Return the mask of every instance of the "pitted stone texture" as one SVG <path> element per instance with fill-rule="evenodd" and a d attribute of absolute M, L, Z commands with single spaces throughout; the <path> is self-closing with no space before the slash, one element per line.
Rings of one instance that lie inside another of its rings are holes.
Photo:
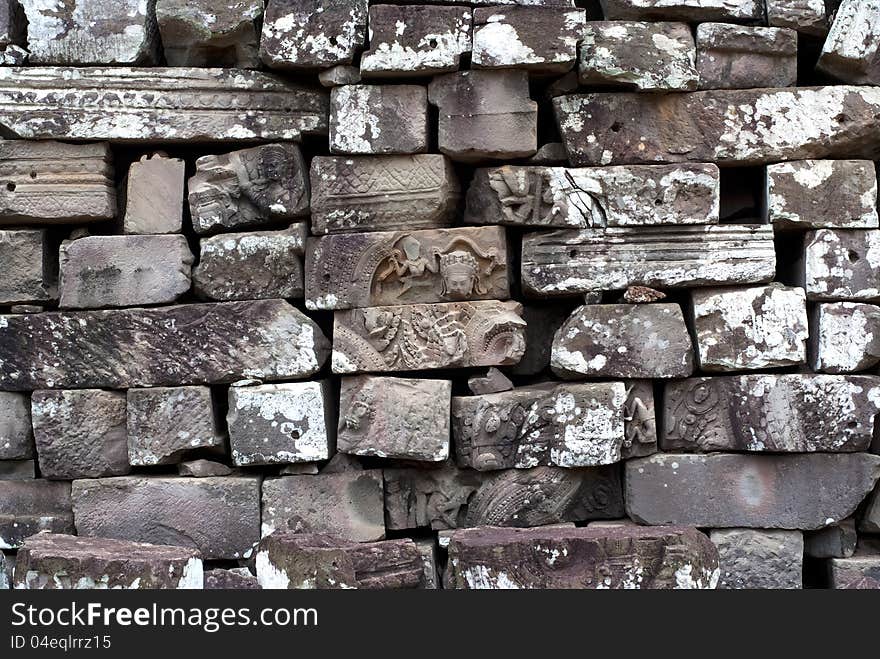
<path fill-rule="evenodd" d="M 857 84 L 880 84 L 880 0 L 843 0 L 836 12 L 817 64 L 818 70 L 845 81 Z"/>
<path fill-rule="evenodd" d="M 513 384 L 506 375 L 494 367 L 490 367 L 484 375 L 470 377 L 467 382 L 469 391 L 475 395 L 484 395 L 513 390 Z"/>
<path fill-rule="evenodd" d="M 42 479 L 20 480 L 10 480 L 0 479 L 0 550 L 17 549 L 26 538 L 42 531 L 50 531 L 54 533 L 75 533 L 73 514 L 71 504 L 71 483 L 64 481 L 53 481 Z"/>
<path fill-rule="evenodd" d="M 229 409 L 227 420 L 233 463 L 238 466 L 284 463 L 312 462 L 330 458 L 328 426 L 331 405 L 329 383 L 324 381 L 236 387 L 229 388 Z"/>
<path fill-rule="evenodd" d="M 423 229 L 447 226 L 455 221 L 456 209 L 460 196 L 460 185 L 449 159 L 440 154 L 418 154 L 413 155 L 363 156 L 317 156 L 312 160 L 310 173 L 312 190 L 311 227 L 314 234 L 403 229 Z"/>
<path fill-rule="evenodd" d="M 185 177 L 185 162 L 178 158 L 170 158 L 161 153 L 151 153 L 142 157 L 131 165 L 126 180 L 126 196 L 123 230 L 124 234 L 157 234 L 180 233 L 182 229 L 182 223 Z"/>
<path fill-rule="evenodd" d="M 877 173 L 873 162 L 862 160 L 808 160 L 768 165 L 766 171 L 767 197 L 765 220 L 780 228 L 878 228 L 877 198 L 878 194 Z"/>
<path fill-rule="evenodd" d="M 498 224 L 571 228 L 697 224 L 717 224 L 719 215 L 720 175 L 718 168 L 712 164 L 681 165 L 633 166 L 598 168 L 580 168 L 517 166 L 478 169 L 468 189 L 464 222 L 479 224 Z"/>
<path fill-rule="evenodd" d="M 722 23 L 703 23 L 698 26 L 696 32 L 697 66 L 700 89 L 727 89 L 776 88 L 795 86 L 797 82 L 798 64 L 798 34 L 793 30 L 769 27 L 740 26 Z"/>
<path fill-rule="evenodd" d="M 101 235 L 84 237 L 62 242 L 59 255 L 60 277 L 60 308 L 83 309 L 171 303 L 189 290 L 191 283 L 191 266 L 194 260 L 185 237 L 181 235 Z"/>
<path fill-rule="evenodd" d="M 59 64 L 90 65 L 111 64 L 145 65 L 156 64 L 158 57 L 159 41 L 155 15 L 155 0 L 115 0 L 111 3 L 100 0 L 73 0 L 61 3 L 48 0 L 19 0 L 27 19 L 27 39 L 30 64 Z"/>
<path fill-rule="evenodd" d="M 173 464 L 179 462 L 187 451 L 203 448 L 223 448 L 224 442 L 216 422 L 210 389 L 206 387 L 181 387 L 134 388 L 127 391 L 128 460 L 132 466 L 148 466 L 162 464 Z"/>
<path fill-rule="evenodd" d="M 258 25 L 263 17 L 264 0 L 156 0 L 155 11 L 166 61 L 170 66 L 223 67 L 246 69 L 259 67 L 259 36 Z"/>
<path fill-rule="evenodd" d="M 286 230 L 237 233 L 228 233 L 200 239 L 200 260 L 193 272 L 193 283 L 195 292 L 202 297 L 215 300 L 244 300 L 278 298 L 303 298 L 303 255 L 308 228 L 306 222 L 293 224 Z"/>
<path fill-rule="evenodd" d="M 385 519 L 388 530 L 404 530 L 429 527 L 434 530 L 480 526 L 531 527 L 562 522 L 620 518 L 623 514 L 623 504 L 619 469 L 613 466 L 572 469 L 543 466 L 525 470 L 516 469 L 491 472 L 481 472 L 447 466 L 439 469 L 385 469 Z"/>
<path fill-rule="evenodd" d="M 442 462 L 450 456 L 450 405 L 452 382 L 448 380 L 411 379 L 384 377 L 359 376 L 341 379 L 339 425 L 337 435 L 337 451 L 349 454 L 431 462 Z"/>
<path fill-rule="evenodd" d="M 537 104 L 529 98 L 528 73 L 522 70 L 504 70 L 498 71 L 473 70 L 434 77 L 428 88 L 428 99 L 439 110 L 438 137 L 439 150 L 457 161 L 475 161 L 487 159 L 504 160 L 534 155 L 537 150 Z"/>
<path fill-rule="evenodd" d="M 612 464 L 621 460 L 625 436 L 624 428 L 626 389 L 622 382 L 588 384 L 554 384 L 525 387 L 506 392 L 476 396 L 452 398 L 453 435 L 457 465 L 485 471 L 514 468 L 528 468 L 545 465 L 573 468 Z"/>
<path fill-rule="evenodd" d="M 714 589 L 719 577 L 718 552 L 706 536 L 693 528 L 677 527 L 643 528 L 632 526 L 598 528 L 575 528 L 517 529 L 484 528 L 456 531 L 451 538 L 445 583 L 447 588 L 464 589 Z"/>
<path fill-rule="evenodd" d="M 818 529 L 850 516 L 880 477 L 880 457 L 863 453 L 845 454 L 771 455 L 763 456 L 729 454 L 697 455 L 666 453 L 628 461 L 625 470 L 625 496 L 628 516 L 639 523 L 652 525 L 683 524 L 714 528 L 747 527 L 751 528 Z M 694 496 L 694 493 L 712 493 L 712 496 Z"/>
<path fill-rule="evenodd" d="M 352 308 L 402 304 L 445 302 L 463 300 L 507 299 L 510 295 L 507 241 L 503 227 L 465 227 L 452 229 L 337 234 L 308 239 L 305 261 L 305 308 L 312 310 L 340 310 Z"/>
<path fill-rule="evenodd" d="M 662 304 L 646 305 L 583 305 L 576 310 L 554 336 L 550 367 L 558 376 L 568 378 L 594 377 L 631 378 L 677 378 L 690 376 L 694 368 L 694 352 L 692 342 L 679 304 Z"/>
<path fill-rule="evenodd" d="M 253 227 L 296 218 L 308 214 L 309 204 L 309 185 L 306 165 L 299 147 L 294 144 L 269 144 L 218 155 L 201 156 L 196 162 L 196 173 L 188 182 L 188 198 L 194 230 L 198 233 L 203 234 L 245 227 Z"/>
<path fill-rule="evenodd" d="M 304 134 L 326 134 L 328 102 L 324 90 L 301 86 L 271 74 L 244 70 L 161 67 L 141 68 L 101 67 L 0 67 L 0 127 L 7 138 L 171 142 L 245 142 L 279 140 L 298 140 Z"/>
<path fill-rule="evenodd" d="M 30 400 L 26 394 L 9 392 L 0 392 L 0 460 L 22 460 L 34 457 L 34 439 L 31 419 Z"/>
<path fill-rule="evenodd" d="M 769 282 L 775 277 L 776 261 L 772 228 L 767 226 L 727 224 L 718 226 L 630 227 L 539 232 L 524 235 L 522 243 L 521 273 L 523 290 L 530 295 L 550 296 L 624 289 L 634 285 L 662 288 L 695 287 Z"/>
<path fill-rule="evenodd" d="M 201 556 L 196 549 L 166 546 L 101 538 L 85 538 L 61 534 L 38 534 L 27 539 L 17 553 L 14 588 L 27 590 L 158 589 L 202 589 L 204 580 Z"/>
<path fill-rule="evenodd" d="M 880 135 L 875 131 L 876 116 L 880 111 L 880 87 L 827 86 L 811 88 L 787 89 L 718 90 L 681 94 L 600 93 L 557 97 L 553 101 L 558 125 L 572 166 L 580 166 L 714 161 L 720 165 L 749 166 L 784 160 L 827 158 L 874 158 L 880 156 Z"/>
<path fill-rule="evenodd" d="M 522 306 L 516 302 L 491 301 L 484 301 L 376 307 L 336 312 L 334 316 L 332 371 L 337 374 L 420 370 L 429 369 L 510 365 L 518 362 L 525 351 L 525 321 L 521 318 Z"/>
<path fill-rule="evenodd" d="M 845 376 L 810 374 L 753 374 L 733 377 L 695 378 L 668 384 L 664 395 L 666 425 L 660 443 L 665 450 L 787 452 L 847 452 L 868 450 L 872 440 L 875 416 L 880 412 L 880 378 L 872 376 Z"/>
<path fill-rule="evenodd" d="M 804 535 L 804 552 L 806 556 L 817 558 L 847 558 L 852 556 L 856 550 L 857 542 L 857 534 L 854 520 L 851 518 L 828 526 L 820 530 L 808 532 Z"/>
<path fill-rule="evenodd" d="M 776 530 L 730 529 L 726 530 L 713 530 L 710 535 L 711 540 L 718 550 L 720 562 L 720 578 L 718 582 L 718 589 L 800 589 L 803 585 L 803 573 L 804 541 L 802 531 Z"/>
<path fill-rule="evenodd" d="M 315 323 L 282 299 L 208 304 L 191 304 L 159 308 L 7 315 L 0 315 L 0 358 L 6 366 L 0 373 L 0 388 L 10 390 L 95 387 L 122 388 L 149 386 L 227 383 L 250 377 L 269 381 L 307 377 L 320 369 L 328 354 L 329 343 Z"/>
<path fill-rule="evenodd" d="M 0 142 L 0 178 L 4 183 L 0 188 L 0 224 L 78 224 L 112 219 L 116 212 L 116 194 L 113 180 L 114 176 L 111 151 L 108 144 L 68 144 L 52 141 L 38 141 L 9 140 Z"/>
<path fill-rule="evenodd" d="M 804 234 L 804 251 L 800 273 L 809 301 L 860 300 L 880 300 L 880 230 L 846 230 L 820 229 Z"/>
<path fill-rule="evenodd" d="M 829 26 L 828 17 L 826 13 L 826 4 L 824 0 L 765 0 L 766 4 L 767 19 L 770 26 L 787 28 L 796 30 L 800 33 L 815 36 L 823 36 L 827 33 Z"/>
<path fill-rule="evenodd" d="M 205 559 L 236 559 L 249 557 L 259 538 L 260 498 L 260 478 L 230 476 L 198 478 L 127 476 L 114 478 L 75 480 L 72 486 L 73 507 L 77 531 L 79 536 L 102 537 L 199 549 Z"/>
<path fill-rule="evenodd" d="M 117 476 L 129 473 L 126 430 L 126 393 L 93 389 L 59 391 L 35 391 L 32 397 L 32 415 L 40 472 L 45 478 L 66 479 Z"/>
<path fill-rule="evenodd" d="M 699 78 L 695 64 L 696 52 L 694 38 L 688 25 L 681 23 L 658 23 L 609 21 L 586 23 L 579 61 L 579 82 L 583 85 L 605 86 L 612 85 L 645 92 L 690 91 L 697 89 Z"/>
<path fill-rule="evenodd" d="M 55 272 L 46 229 L 0 229 L 0 292 L 0 304 L 4 305 L 8 304 L 49 301 L 56 296 Z"/>
<path fill-rule="evenodd" d="M 777 284 L 762 287 L 692 290 L 690 310 L 696 343 L 699 369 L 710 372 L 750 370 L 798 365 L 806 362 L 807 354 L 806 345 L 809 333 L 806 306 L 806 296 L 803 288 L 792 288 Z"/>
<path fill-rule="evenodd" d="M 292 531 L 298 533 L 327 533 L 356 542 L 369 542 L 383 539 L 385 535 L 382 499 L 382 472 L 378 470 L 365 470 L 328 474 L 291 476 L 264 479 L 262 491 L 262 537 L 268 536 L 276 531 Z"/>
<path fill-rule="evenodd" d="M 477 69 L 514 68 L 525 69 L 537 74 L 562 74 L 574 67 L 577 57 L 577 46 L 583 35 L 586 18 L 586 10 L 564 7 L 528 6 L 511 6 L 474 9 L 474 24 L 472 66 Z"/>
<path fill-rule="evenodd" d="M 832 558 L 829 563 L 830 587 L 834 589 L 863 589 L 880 590 L 880 552 L 868 550 L 861 550 L 849 558 Z"/>
<path fill-rule="evenodd" d="M 458 70 L 461 55 L 471 51 L 471 37 L 472 15 L 467 7 L 410 5 L 374 5 L 369 8 L 369 35 L 370 49 L 361 56 L 360 70 L 364 77 L 391 77 L 431 75 Z"/>
<path fill-rule="evenodd" d="M 845 302 L 816 304 L 811 318 L 810 335 L 810 362 L 813 369 L 818 372 L 829 373 L 847 373 L 863 371 L 875 367 L 880 361 L 880 307 L 869 304 Z"/>
<path fill-rule="evenodd" d="M 410 154 L 426 152 L 428 145 L 427 93 L 425 87 L 417 85 L 344 85 L 331 89 L 329 129 L 330 152 L 338 154 Z"/>
<path fill-rule="evenodd" d="M 340 537 L 314 533 L 293 533 L 280 531 L 262 539 L 256 557 L 257 578 L 263 589 L 393 589 L 424 588 L 429 587 L 424 569 L 422 552 L 411 539 L 402 539 L 364 543 L 355 543 Z"/>
<path fill-rule="evenodd" d="M 260 57 L 267 67 L 277 69 L 324 69 L 340 64 L 351 64 L 354 56 L 363 48 L 366 36 L 368 15 L 368 0 L 268 0 L 265 12 L 260 43 Z"/>
<path fill-rule="evenodd" d="M 256 576 L 251 573 L 247 568 L 237 568 L 225 569 L 215 568 L 204 572 L 204 589 L 219 590 L 249 590 L 261 588 Z"/>

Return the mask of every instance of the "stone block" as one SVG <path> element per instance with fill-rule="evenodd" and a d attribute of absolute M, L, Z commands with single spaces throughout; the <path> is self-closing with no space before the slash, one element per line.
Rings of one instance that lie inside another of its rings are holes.
<path fill-rule="evenodd" d="M 235 568 L 227 569 L 215 568 L 204 572 L 204 588 L 214 590 L 249 590 L 261 588 L 256 576 L 251 573 L 247 568 Z"/>
<path fill-rule="evenodd" d="M 735 23 L 755 23 L 764 20 L 764 3 L 758 0 L 600 0 L 605 17 L 610 20 L 635 20 L 658 21 L 670 20 L 691 22 L 720 21 Z"/>
<path fill-rule="evenodd" d="M 553 337 L 555 333 L 569 317 L 571 310 L 571 305 L 552 304 L 548 305 L 526 304 L 520 314 L 527 324 L 525 330 L 525 350 L 521 359 L 509 368 L 514 375 L 537 375 L 546 369 L 550 363 Z"/>
<path fill-rule="evenodd" d="M 828 33 L 829 24 L 825 0 L 765 0 L 766 4 L 767 20 L 770 26 L 793 29 L 804 34 L 814 36 L 824 36 Z"/>
<path fill-rule="evenodd" d="M 696 31 L 697 67 L 699 78 L 699 89 L 737 89 L 794 87 L 797 83 L 798 65 L 798 34 L 793 30 L 771 27 L 740 26 L 723 23 L 703 23 L 698 26 Z"/>
<path fill-rule="evenodd" d="M 863 533 L 870 534 L 876 534 L 880 533 L 880 488 L 878 488 L 868 497 L 867 502 L 858 525 L 858 530 Z"/>
<path fill-rule="evenodd" d="M 806 289 L 807 299 L 813 301 L 859 300 L 866 301 L 880 300 L 880 230 L 849 230 L 819 229 L 805 233 L 803 257 L 800 261 L 798 275 Z"/>
<path fill-rule="evenodd" d="M 32 427 L 30 404 L 29 398 L 26 394 L 9 392 L 0 392 L 0 460 L 20 460 L 34 458 L 34 437 Z"/>
<path fill-rule="evenodd" d="M 46 229 L 0 229 L 0 272 L 4 273 L 0 281 L 0 305 L 20 303 L 49 301 L 56 296 L 55 267 Z"/>
<path fill-rule="evenodd" d="M 820 530 L 804 533 L 804 552 L 806 556 L 814 558 L 847 558 L 852 556 L 856 550 L 857 536 L 854 520 L 850 518 L 828 526 Z"/>
<path fill-rule="evenodd" d="M 835 14 L 817 64 L 817 69 L 838 79 L 857 84 L 876 85 L 880 84 L 880 0 L 843 0 Z"/>
<path fill-rule="evenodd" d="M 810 364 L 815 371 L 826 373 L 849 373 L 862 371 L 875 367 L 880 361 L 880 308 L 872 304 L 845 302 L 816 304 L 811 317 L 810 330 Z"/>
<path fill-rule="evenodd" d="M 36 478 L 36 467 L 35 460 L 30 459 L 24 460 L 0 460 L 0 480 L 30 480 Z"/>
<path fill-rule="evenodd" d="M 710 532 L 710 539 L 718 549 L 720 565 L 719 589 L 801 589 L 803 585 L 804 538 L 801 531 L 779 530 L 727 529 Z"/>
<path fill-rule="evenodd" d="M 347 85 L 358 84 L 362 81 L 360 69 L 354 66 L 346 64 L 341 64 L 330 68 L 320 71 L 318 75 L 319 82 L 322 86 L 330 88 L 338 86 Z"/>
<path fill-rule="evenodd" d="M 880 552 L 872 551 L 861 551 L 849 558 L 832 558 L 829 562 L 829 580 L 831 589 L 861 589 L 880 590 Z"/>
<path fill-rule="evenodd" d="M 64 481 L 52 481 L 43 479 L 21 480 L 8 480 L 0 479 L 0 550 L 17 549 L 26 538 L 42 531 L 49 531 L 55 533 L 75 533 L 74 521 L 71 500 L 71 483 Z"/>
<path fill-rule="evenodd" d="M 181 233 L 185 182 L 185 162 L 178 158 L 170 158 L 160 153 L 152 153 L 141 157 L 138 161 L 133 162 L 129 169 L 126 182 L 126 199 L 122 231 L 126 234 L 158 234 Z"/>
<path fill-rule="evenodd" d="M 428 147 L 427 91 L 422 85 L 369 85 L 359 84 L 334 87 L 331 91 L 329 128 L 330 140 L 330 152 L 336 154 L 412 154 L 426 152 Z"/>

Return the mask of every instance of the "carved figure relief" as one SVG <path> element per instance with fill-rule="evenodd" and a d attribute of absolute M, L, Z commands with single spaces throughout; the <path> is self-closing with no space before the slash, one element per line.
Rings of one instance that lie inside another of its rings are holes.
<path fill-rule="evenodd" d="M 580 185 L 570 171 L 563 168 L 515 168 L 503 167 L 489 171 L 489 184 L 500 200 L 506 224 L 522 225 L 573 226 L 592 227 L 606 225 L 605 212 L 596 194 L 600 190 L 590 191 Z"/>
<path fill-rule="evenodd" d="M 666 436 L 669 441 L 706 444 L 711 445 L 711 437 L 719 417 L 717 408 L 720 398 L 719 394 L 711 381 L 705 380 L 694 380 L 685 392 L 678 403 L 668 415 L 666 425 Z"/>

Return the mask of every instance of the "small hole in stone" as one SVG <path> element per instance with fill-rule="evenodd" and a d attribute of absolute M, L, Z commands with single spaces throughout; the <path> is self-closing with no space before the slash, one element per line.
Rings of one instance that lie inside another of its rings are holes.
<path fill-rule="evenodd" d="M 577 250 L 573 249 L 569 250 L 569 258 L 571 258 L 573 259 L 577 257 Z"/>
<path fill-rule="evenodd" d="M 656 199 L 654 203 L 656 207 L 657 206 L 661 206 L 663 202 L 662 199 Z"/>
<path fill-rule="evenodd" d="M 7 190 L 11 192 L 15 191 L 16 189 L 16 184 L 13 182 L 8 182 L 6 185 Z"/>
<path fill-rule="evenodd" d="M 295 440 L 300 438 L 301 437 L 301 433 L 298 429 L 294 429 L 289 432 L 291 437 Z"/>
<path fill-rule="evenodd" d="M 322 277 L 324 281 L 330 281 L 331 279 L 331 274 L 327 272 L 325 272 Z"/>
<path fill-rule="evenodd" d="M 847 256 L 849 261 L 853 263 L 854 263 L 859 260 L 859 254 L 855 251 L 853 250 L 849 250 Z"/>
<path fill-rule="evenodd" d="M 844 123 L 848 121 L 849 121 L 849 119 L 848 115 L 844 113 L 839 113 L 835 118 L 835 120 L 839 123 Z"/>
<path fill-rule="evenodd" d="M 620 122 L 614 122 L 610 128 L 611 131 L 617 133 L 618 131 L 619 133 L 622 128 L 622 126 Z"/>
<path fill-rule="evenodd" d="M 335 46 L 336 45 L 338 44 L 338 41 L 336 36 L 335 35 L 331 35 L 329 39 L 330 44 Z"/>
<path fill-rule="evenodd" d="M 35 179 L 37 178 L 37 172 L 32 170 L 29 175 L 30 175 L 30 178 Z"/>
<path fill-rule="evenodd" d="M 432 38 L 433 39 L 430 39 L 428 43 L 430 48 L 437 48 L 438 44 L 437 40 Z"/>

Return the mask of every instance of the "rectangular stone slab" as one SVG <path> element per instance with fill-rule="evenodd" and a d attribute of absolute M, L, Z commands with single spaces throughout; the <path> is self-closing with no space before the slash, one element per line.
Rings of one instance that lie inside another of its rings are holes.
<path fill-rule="evenodd" d="M 715 161 L 719 165 L 749 166 L 784 160 L 827 158 L 880 158 L 880 132 L 876 131 L 876 117 L 880 112 L 880 87 L 827 86 L 813 88 L 783 89 L 719 90 L 680 94 L 599 93 L 556 97 L 553 102 L 558 125 L 571 165 L 581 166 Z"/>
<path fill-rule="evenodd" d="M 261 301 L 179 305 L 168 307 L 10 315 L 0 315 L 0 360 L 5 366 L 0 372 L 0 390 L 25 390 L 59 388 L 117 388 L 233 382 L 247 377 L 271 381 L 306 377 L 318 371 L 326 358 L 329 344 L 315 323 L 282 299 Z"/>
<path fill-rule="evenodd" d="M 635 526 L 622 527 L 515 529 L 482 528 L 456 531 L 450 541 L 445 587 L 456 589 L 714 589 L 720 575 L 717 550 L 706 536 L 693 528 L 677 527 L 644 528 Z"/>
<path fill-rule="evenodd" d="M 880 361 L 880 307 L 871 304 L 851 302 L 816 303 L 810 318 L 810 341 L 809 348 L 811 368 L 816 372 L 831 373 L 842 373 L 863 371 L 873 367 Z"/>
<path fill-rule="evenodd" d="M 817 64 L 817 69 L 839 79 L 858 84 L 880 84 L 880 0 L 843 0 L 836 12 Z"/>
<path fill-rule="evenodd" d="M 715 164 L 689 164 L 590 168 L 511 166 L 478 169 L 468 189 L 464 221 L 468 223 L 540 226 L 583 229 L 592 227 L 697 224 L 717 224 L 719 216 L 720 172 Z"/>
<path fill-rule="evenodd" d="M 776 262 L 772 228 L 758 225 L 723 225 L 719 226 L 617 228 L 537 232 L 525 235 L 522 244 L 522 284 L 525 292 L 539 296 L 568 295 L 592 291 L 624 289 L 633 285 L 668 288 L 768 282 L 774 278 Z"/>
<path fill-rule="evenodd" d="M 647 20 L 651 21 L 676 20 L 695 22 L 716 21 L 752 23 L 762 21 L 764 17 L 764 3 L 760 0 L 600 0 L 606 20 Z"/>
<path fill-rule="evenodd" d="M 56 272 L 46 229 L 0 229 L 0 287 L 0 301 L 1 305 L 31 302 L 47 302 L 56 296 Z"/>
<path fill-rule="evenodd" d="M 297 85 L 274 75 L 253 71 L 228 69 L 148 68 L 1 67 L 0 72 L 0 126 L 6 135 L 27 139 L 51 139 L 185 142 L 298 140 L 302 134 L 327 134 L 328 98 L 326 92 Z"/>
<path fill-rule="evenodd" d="M 74 223 L 78 224 L 112 219 L 116 212 L 116 197 L 112 157 L 108 144 L 68 144 L 52 141 L 37 142 L 17 140 L 0 141 L 0 180 L 5 182 L 0 188 L 0 225 L 17 223 L 38 224 Z"/>
<path fill-rule="evenodd" d="M 800 589 L 803 585 L 804 537 L 800 531 L 785 530 L 725 529 L 711 531 L 710 538 L 719 551 L 721 575 L 718 585 L 719 589 Z"/>
<path fill-rule="evenodd" d="M 305 303 L 307 309 L 336 310 L 398 304 L 444 302 L 460 300 L 504 299 L 510 297 L 507 243 L 505 229 L 496 226 L 392 232 L 378 232 L 331 235 L 308 239 L 305 254 Z"/>
<path fill-rule="evenodd" d="M 732 25 L 724 23 L 703 23 L 698 26 L 696 34 L 697 64 L 700 80 L 698 89 L 739 89 L 788 87 L 796 85 L 798 69 L 798 34 L 792 29 Z"/>
<path fill-rule="evenodd" d="M 847 558 L 832 558 L 829 562 L 829 579 L 830 587 L 834 589 L 868 589 L 875 590 L 880 589 L 880 553 L 875 550 L 866 549 L 858 552 L 854 556 Z"/>
<path fill-rule="evenodd" d="M 846 454 L 760 455 L 715 454 L 699 455 L 667 453 L 628 461 L 625 470 L 625 496 L 628 515 L 641 525 L 686 524 L 701 527 L 722 528 L 739 527 L 762 528 L 817 529 L 849 517 L 880 477 L 880 456 L 861 453 Z"/>
<path fill-rule="evenodd" d="M 208 559 L 233 559 L 248 558 L 259 539 L 260 501 L 260 478 L 231 476 L 195 478 L 128 476 L 112 478 L 75 480 L 72 485 L 73 510 L 78 535 L 171 545 L 198 549 Z"/>
<path fill-rule="evenodd" d="M 0 479 L 0 549 L 14 549 L 20 546 L 24 539 L 44 530 L 56 533 L 75 533 L 73 514 L 71 504 L 71 484 L 66 481 L 51 481 L 43 479 L 25 480 L 8 480 Z"/>

